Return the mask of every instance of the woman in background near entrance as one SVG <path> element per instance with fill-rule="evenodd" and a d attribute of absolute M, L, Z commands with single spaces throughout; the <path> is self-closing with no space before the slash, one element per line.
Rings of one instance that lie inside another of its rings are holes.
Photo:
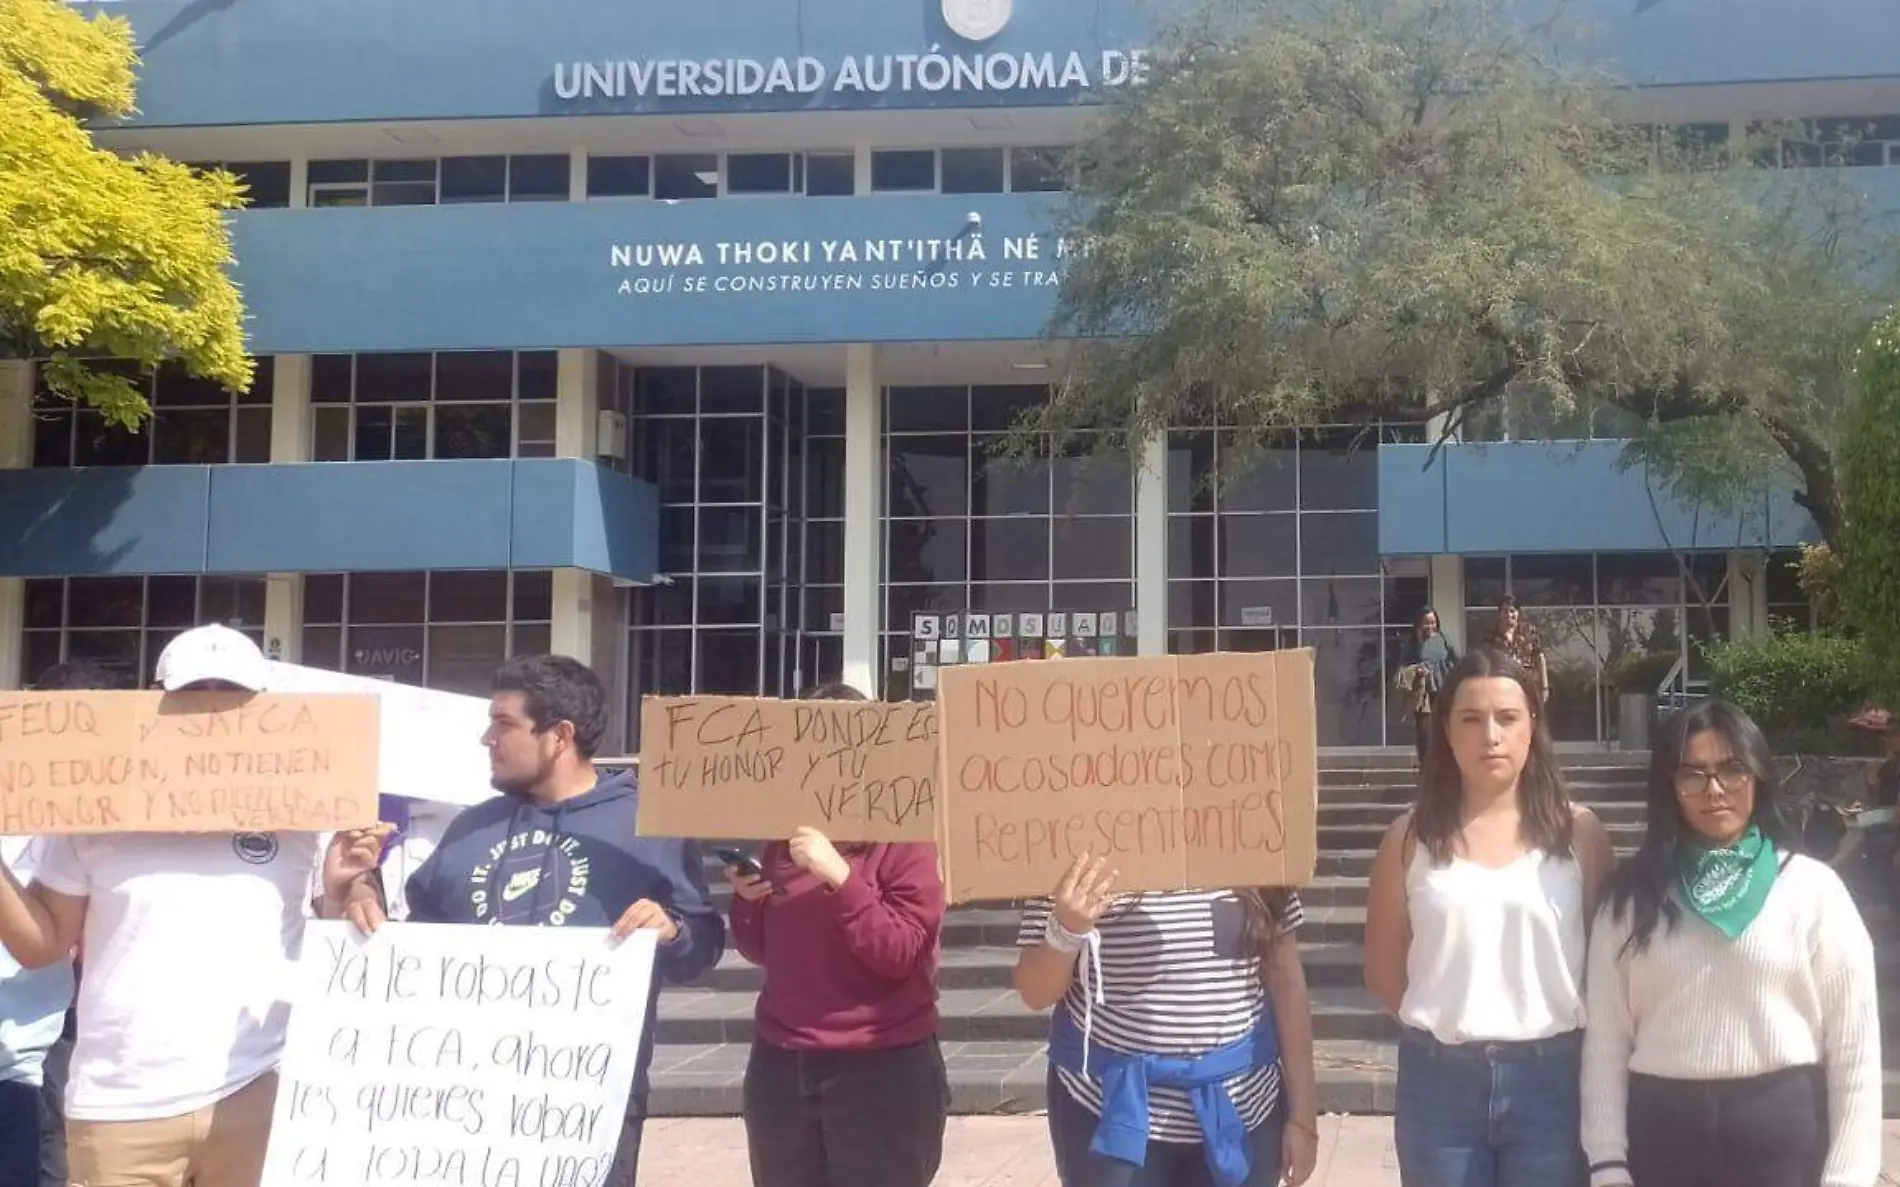
<path fill-rule="evenodd" d="M 1614 856 L 1606 833 L 1592 812 L 1569 801 L 1528 673 L 1509 656 L 1487 649 L 1471 653 L 1455 667 L 1440 701 L 1416 806 L 1389 829 L 1374 860 L 1368 902 L 1365 979 L 1368 988 L 1403 1025 L 1398 1056 L 1395 1138 L 1403 1187 L 1579 1187 L 1586 1175 L 1579 1133 L 1586 923 Z"/>
<path fill-rule="evenodd" d="M 1435 610 L 1428 607 L 1420 614 L 1415 631 L 1415 643 L 1410 676 L 1417 755 L 1422 767 L 1432 734 L 1432 713 L 1435 700 L 1446 684 L 1451 671 L 1458 661 L 1458 653 L 1442 632 L 1439 617 Z"/>
<path fill-rule="evenodd" d="M 803 828 L 788 842 L 769 843 L 753 864 L 729 864 L 731 937 L 740 953 L 765 971 L 756 1011 L 756 1036 L 744 1079 L 743 1108 L 755 1187 L 927 1187 L 940 1166 L 949 1093 L 938 1037 L 935 977 L 946 900 L 933 843 L 835 844 L 815 829 Z M 839 683 L 808 692 L 807 700 L 864 701 L 863 693 Z"/>
<path fill-rule="evenodd" d="M 1499 600 L 1493 625 L 1486 642 L 1488 646 L 1509 656 L 1521 666 L 1529 678 L 1533 696 L 1532 704 L 1541 715 L 1550 693 L 1547 659 L 1537 629 L 1526 618 L 1515 596 L 1506 593 Z"/>
<path fill-rule="evenodd" d="M 1113 895 L 1116 872 L 1086 853 L 1073 864 L 1052 895 L 1025 906 L 1014 982 L 1021 999 L 1034 1010 L 1054 1007 L 1049 1045 L 1048 1120 L 1059 1180 L 1066 1187 L 1297 1187 L 1311 1177 L 1317 1157 L 1317 1093 L 1309 999 L 1294 932 L 1303 915 L 1298 897 L 1288 890 L 1190 890 Z"/>
<path fill-rule="evenodd" d="M 1584 1071 L 1584 1139 L 1595 1187 L 1872 1187 L 1881 1172 L 1882 1065 L 1874 951 L 1867 931 L 1842 881 L 1826 865 L 1794 852 L 1795 833 L 1768 745 L 1753 720 L 1727 704 L 1711 701 L 1680 714 L 1655 742 L 1650 766 L 1647 835 L 1640 851 L 1613 876 L 1589 951 L 1589 1028 Z"/>

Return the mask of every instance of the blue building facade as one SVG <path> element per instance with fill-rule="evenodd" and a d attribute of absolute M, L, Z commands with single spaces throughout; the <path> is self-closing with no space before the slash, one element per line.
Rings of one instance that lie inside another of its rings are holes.
<path fill-rule="evenodd" d="M 105 0 L 80 7 L 131 21 L 143 51 L 138 116 L 98 132 L 104 144 L 230 168 L 249 181 L 252 207 L 231 216 L 259 383 L 237 396 L 166 370 L 150 380 L 154 419 L 135 435 L 43 398 L 30 363 L 0 363 L 0 680 L 25 681 L 59 659 L 97 658 L 142 681 L 169 634 L 202 620 L 235 622 L 285 659 L 473 692 L 506 655 L 552 649 L 589 659 L 616 689 L 618 744 L 631 747 L 643 692 L 786 694 L 836 678 L 888 697 L 929 696 L 940 666 L 1034 654 L 1125 654 L 1311 646 L 1319 652 L 1322 743 L 1374 747 L 1410 736 L 1390 681 L 1420 610 L 1436 605 L 1455 639 L 1481 631 L 1505 591 L 1530 605 L 1551 650 L 1558 736 L 1584 745 L 1614 741 L 1616 676 L 1632 658 L 1690 652 L 1684 641 L 1760 630 L 1799 603 L 1781 558 L 1813 531 L 1782 490 L 1763 489 L 1759 513 L 1723 518 L 1675 503 L 1650 477 L 1622 466 L 1614 425 L 1498 423 L 1432 454 L 1430 425 L 1324 426 L 1244 464 L 1222 425 L 1184 425 L 1139 457 L 1003 460 L 993 448 L 1020 409 L 1043 399 L 1066 349 L 1043 334 L 1070 247 L 1060 237 L 1060 151 L 1083 135 L 1095 103 L 1144 79 L 1156 6 L 1133 0 L 716 0 L 681 6 L 505 0 Z M 1760 119 L 1852 117 L 1882 130 L 1861 174 L 1900 204 L 1900 8 L 1872 0 L 1592 0 L 1607 63 L 1635 83 L 1635 118 L 1736 130 Z"/>

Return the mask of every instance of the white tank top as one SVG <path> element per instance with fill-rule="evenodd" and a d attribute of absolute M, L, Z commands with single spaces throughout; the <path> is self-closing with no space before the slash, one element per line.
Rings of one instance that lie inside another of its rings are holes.
<path fill-rule="evenodd" d="M 1401 1022 L 1450 1045 L 1476 1041 L 1530 1041 L 1569 1032 L 1583 1026 L 1585 1017 L 1581 994 L 1586 948 L 1583 877 L 1578 861 L 1533 851 L 1496 871 L 1455 856 L 1447 865 L 1433 865 L 1423 845 L 1418 845 L 1408 869 L 1406 883 L 1412 937 L 1407 958 L 1407 986 L 1399 1013 Z"/>

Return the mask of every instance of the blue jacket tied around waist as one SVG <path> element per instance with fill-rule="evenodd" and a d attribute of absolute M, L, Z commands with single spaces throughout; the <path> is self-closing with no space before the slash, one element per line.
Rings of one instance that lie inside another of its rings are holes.
<path fill-rule="evenodd" d="M 1237 1041 L 1196 1056 L 1133 1054 L 1107 1049 L 1086 1039 L 1065 1005 L 1058 1005 L 1052 1016 L 1049 1058 L 1058 1069 L 1097 1080 L 1101 1088 L 1104 1109 L 1090 1148 L 1098 1154 L 1138 1166 L 1144 1165 L 1149 1139 L 1149 1087 L 1158 1086 L 1186 1092 L 1202 1131 L 1206 1160 L 1219 1187 L 1236 1187 L 1246 1181 L 1252 1166 L 1247 1131 L 1225 1084 L 1228 1079 L 1277 1062 L 1279 1055 L 1278 1035 L 1270 1008 L 1263 1010 L 1255 1030 Z"/>

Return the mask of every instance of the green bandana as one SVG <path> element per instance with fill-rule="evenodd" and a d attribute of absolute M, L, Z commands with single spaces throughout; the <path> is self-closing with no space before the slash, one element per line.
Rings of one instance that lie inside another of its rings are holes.
<path fill-rule="evenodd" d="M 1742 935 L 1764 907 L 1780 866 L 1775 846 L 1752 824 L 1742 838 L 1730 848 L 1711 849 L 1685 842 L 1679 848 L 1679 894 L 1690 909 L 1732 940 Z"/>

